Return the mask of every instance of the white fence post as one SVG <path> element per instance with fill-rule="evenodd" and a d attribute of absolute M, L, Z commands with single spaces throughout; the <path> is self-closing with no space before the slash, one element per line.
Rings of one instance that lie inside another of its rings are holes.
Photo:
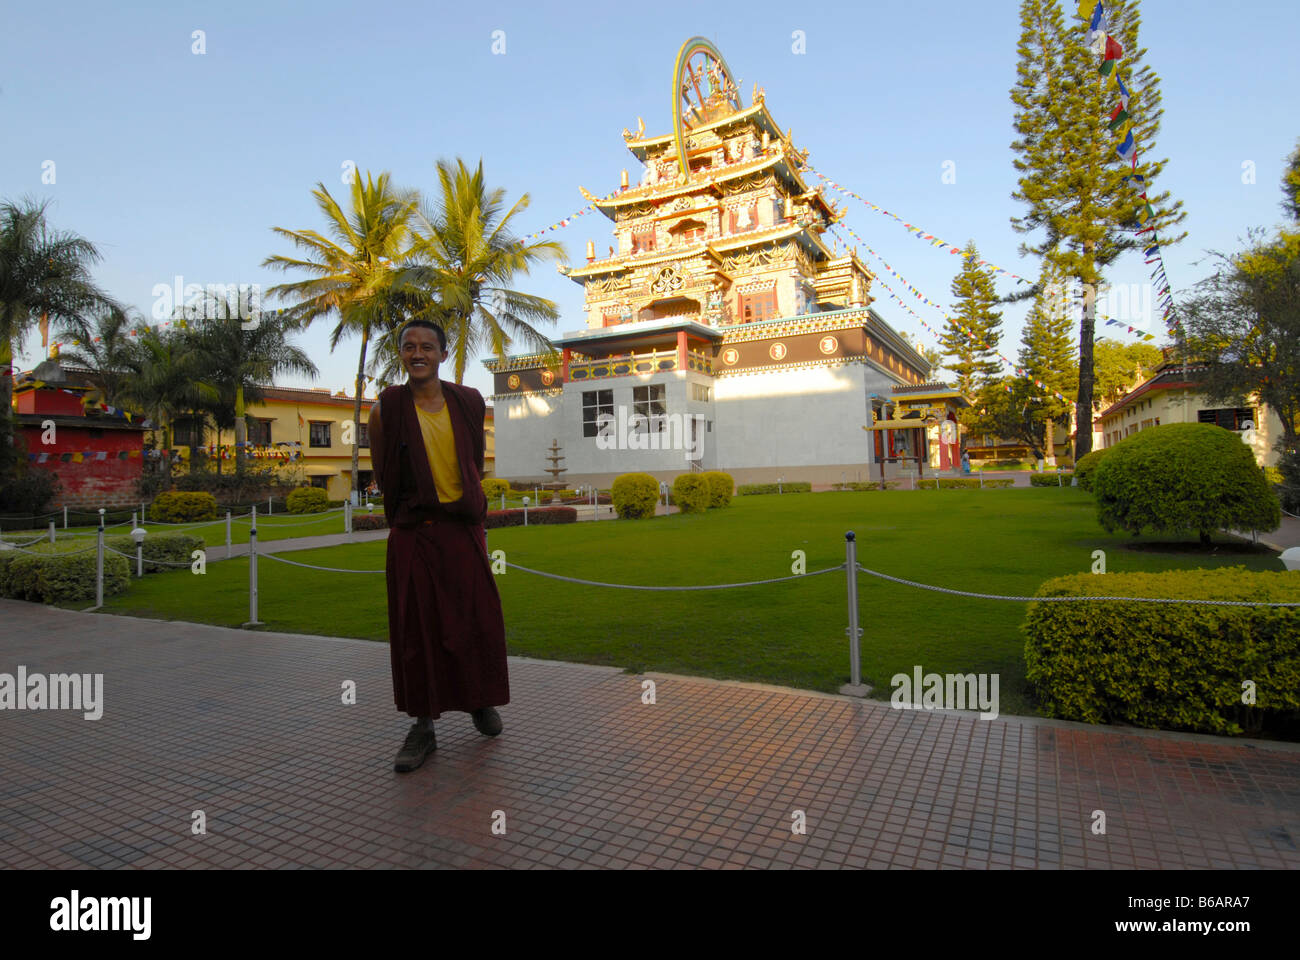
<path fill-rule="evenodd" d="M 227 551 L 226 558 L 229 559 L 231 555 L 232 536 L 231 519 L 231 511 L 227 509 L 226 516 L 225 530 L 226 536 L 226 545 Z"/>
<path fill-rule="evenodd" d="M 104 583 L 104 536 L 103 519 L 101 510 L 101 523 L 97 533 L 96 576 L 96 608 L 102 607 L 103 603 Z"/>
<path fill-rule="evenodd" d="M 258 619 L 258 583 L 257 560 L 257 533 L 255 528 L 250 530 L 249 551 L 250 569 L 249 578 L 249 598 L 250 620 L 242 626 L 248 627 L 262 624 Z"/>
<path fill-rule="evenodd" d="M 862 629 L 859 625 L 856 549 L 856 540 L 854 531 L 847 531 L 845 535 L 846 547 L 846 577 L 848 612 L 848 626 L 845 630 L 849 637 L 850 651 L 850 684 L 839 689 L 842 694 L 865 697 L 869 689 L 863 685 L 861 679 L 860 639 L 862 634 Z"/>
<path fill-rule="evenodd" d="M 55 521 L 51 520 L 49 523 L 49 542 L 53 545 L 56 541 L 56 528 Z"/>

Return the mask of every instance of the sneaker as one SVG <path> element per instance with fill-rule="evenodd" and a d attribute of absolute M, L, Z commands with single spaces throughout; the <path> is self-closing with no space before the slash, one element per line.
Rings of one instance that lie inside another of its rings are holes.
<path fill-rule="evenodd" d="M 495 737 L 502 731 L 503 725 L 500 716 L 494 707 L 484 707 L 472 712 L 471 716 L 476 729 L 483 735 Z"/>
<path fill-rule="evenodd" d="M 422 728 L 417 724 L 413 724 L 407 735 L 404 743 L 395 760 L 394 769 L 398 772 L 409 772 L 421 766 L 430 754 L 436 750 L 436 736 L 432 727 Z"/>

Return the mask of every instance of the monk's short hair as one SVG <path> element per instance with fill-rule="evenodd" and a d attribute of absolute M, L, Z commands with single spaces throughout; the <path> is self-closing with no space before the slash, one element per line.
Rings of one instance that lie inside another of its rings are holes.
<path fill-rule="evenodd" d="M 445 352 L 447 348 L 447 338 L 444 330 L 439 324 L 427 320 L 417 319 L 409 321 L 402 326 L 399 332 L 398 338 L 399 348 L 406 332 L 410 329 L 419 327 L 433 330 L 437 334 L 441 349 Z"/>

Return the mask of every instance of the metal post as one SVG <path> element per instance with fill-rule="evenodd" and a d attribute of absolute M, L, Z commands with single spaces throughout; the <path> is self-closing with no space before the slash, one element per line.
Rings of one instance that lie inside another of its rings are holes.
<path fill-rule="evenodd" d="M 936 484 L 936 490 L 937 492 L 940 488 L 939 478 L 936 476 L 935 480 Z"/>
<path fill-rule="evenodd" d="M 272 498 L 268 495 L 268 509 L 267 513 L 269 517 L 273 513 L 273 509 Z"/>
<path fill-rule="evenodd" d="M 256 532 L 257 510 L 257 504 L 251 504 L 251 532 Z"/>
<path fill-rule="evenodd" d="M 1058 469 L 1058 488 L 1063 487 L 1062 476 Z"/>
<path fill-rule="evenodd" d="M 244 624 L 245 627 L 260 625 L 258 618 L 258 585 L 257 562 L 257 532 L 255 528 L 250 530 L 249 551 L 249 589 L 250 619 L 248 623 Z"/>
<path fill-rule="evenodd" d="M 66 505 L 63 508 L 63 526 L 66 531 L 68 524 L 68 509 Z"/>
<path fill-rule="evenodd" d="M 227 558 L 228 560 L 231 555 L 232 536 L 231 523 L 231 511 L 227 510 L 226 515 L 226 536 Z"/>
<path fill-rule="evenodd" d="M 49 523 L 49 542 L 53 545 L 56 541 L 56 528 L 55 521 L 51 520 Z"/>
<path fill-rule="evenodd" d="M 500 496 L 500 508 L 503 512 L 505 509 L 505 495 L 503 492 Z"/>
<path fill-rule="evenodd" d="M 848 609 L 848 626 L 845 632 L 849 635 L 850 653 L 850 684 L 840 687 L 841 694 L 859 696 L 866 696 L 870 689 L 861 682 L 860 642 L 861 630 L 859 623 L 857 580 L 856 543 L 855 534 L 852 530 L 845 533 L 846 547 L 846 578 Z"/>
<path fill-rule="evenodd" d="M 103 519 L 101 510 L 101 524 L 97 531 L 96 583 L 96 608 L 102 607 L 103 601 L 104 541 Z"/>
<path fill-rule="evenodd" d="M 348 534 L 352 534 L 352 522 L 351 499 L 344 501 L 344 532 Z"/>
<path fill-rule="evenodd" d="M 141 508 L 140 512 L 141 522 L 147 522 L 146 505 L 142 500 L 141 504 Z"/>
<path fill-rule="evenodd" d="M 143 578 L 143 540 L 137 542 L 137 578 Z"/>
<path fill-rule="evenodd" d="M 131 526 L 132 530 L 136 529 L 139 525 L 137 517 L 137 514 L 133 512 Z"/>
<path fill-rule="evenodd" d="M 982 469 L 977 471 L 979 476 L 979 481 L 980 489 L 983 489 L 983 473 Z"/>

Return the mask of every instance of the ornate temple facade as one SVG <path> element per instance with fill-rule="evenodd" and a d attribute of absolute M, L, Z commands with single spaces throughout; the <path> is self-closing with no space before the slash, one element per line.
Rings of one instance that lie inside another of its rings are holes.
<path fill-rule="evenodd" d="M 872 308 L 874 274 L 852 253 L 831 248 L 825 237 L 838 212 L 801 174 L 807 157 L 776 124 L 758 88 L 745 108 L 719 58 L 681 69 L 686 115 L 675 122 L 675 132 L 655 137 L 624 130 L 624 140 L 644 172 L 634 186 L 624 170 L 620 189 L 602 200 L 582 191 L 612 223 L 614 242 L 602 257 L 588 241 L 585 264 L 559 268 L 585 289 L 585 328 L 553 339 L 559 353 L 490 359 L 497 432 L 497 476 L 520 479 L 541 479 L 552 442 L 564 452 L 565 484 L 606 483 L 622 472 L 645 471 L 667 480 L 686 470 L 727 470 L 740 483 L 799 479 L 821 484 L 895 474 L 896 457 L 921 455 L 925 464 L 936 462 L 926 442 L 939 428 L 871 429 L 898 416 L 897 392 L 913 391 L 928 379 L 929 363 Z"/>

